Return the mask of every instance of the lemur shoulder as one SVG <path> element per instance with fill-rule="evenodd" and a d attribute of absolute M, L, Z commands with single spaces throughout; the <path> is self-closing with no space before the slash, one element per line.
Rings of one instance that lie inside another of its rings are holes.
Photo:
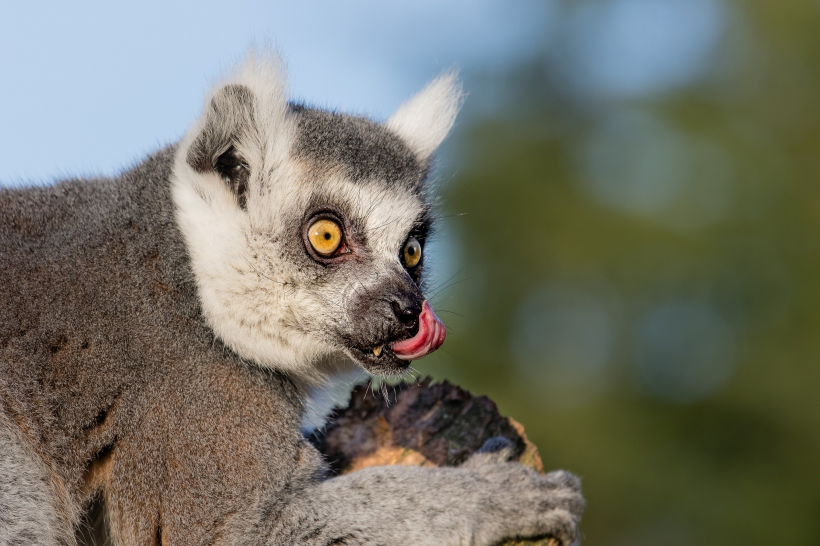
<path fill-rule="evenodd" d="M 289 103 L 281 63 L 274 54 L 252 54 L 209 94 L 202 114 L 183 138 L 114 178 L 64 180 L 49 186 L 0 189 L 0 544 L 72 545 L 80 517 L 93 498 L 102 496 L 115 545 L 260 545 L 493 544 L 507 537 L 553 534 L 567 546 L 575 541 L 583 503 L 577 478 L 561 470 L 542 476 L 508 460 L 510 450 L 497 444 L 455 468 L 377 467 L 338 477 L 327 477 L 322 457 L 300 432 L 306 389 L 353 365 L 379 376 L 402 375 L 411 361 L 438 348 L 446 331 L 423 296 L 424 246 L 432 226 L 432 197 L 428 182 L 432 155 L 450 130 L 461 102 L 460 88 L 454 74 L 444 73 L 383 123 Z"/>

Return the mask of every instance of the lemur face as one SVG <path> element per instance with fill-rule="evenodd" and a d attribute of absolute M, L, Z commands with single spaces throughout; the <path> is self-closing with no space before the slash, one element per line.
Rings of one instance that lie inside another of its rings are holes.
<path fill-rule="evenodd" d="M 434 351 L 444 341 L 445 329 L 422 294 L 425 245 L 431 229 L 431 201 L 426 185 L 431 155 L 452 126 L 461 96 L 454 75 L 441 76 L 382 125 L 369 120 L 290 104 L 285 97 L 282 72 L 275 57 L 264 59 L 251 56 L 229 82 L 214 92 L 201 119 L 180 144 L 174 169 L 174 195 L 179 223 L 190 252 L 204 314 L 217 335 L 239 355 L 263 365 L 309 375 L 318 363 L 346 356 L 376 375 L 401 375 L 412 360 Z"/>

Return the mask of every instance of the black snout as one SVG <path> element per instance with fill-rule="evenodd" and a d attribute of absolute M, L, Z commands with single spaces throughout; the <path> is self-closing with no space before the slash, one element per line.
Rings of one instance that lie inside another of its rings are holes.
<path fill-rule="evenodd" d="M 407 363 L 402 363 L 388 350 L 393 343 L 411 338 L 418 333 L 420 325 L 420 317 L 425 299 L 419 288 L 405 271 L 401 270 L 391 275 L 385 275 L 378 284 L 371 286 L 367 289 L 356 290 L 355 295 L 348 303 L 349 329 L 343 334 L 346 344 L 362 353 L 360 363 L 376 366 L 383 371 L 384 366 L 397 366 L 402 369 Z"/>
<path fill-rule="evenodd" d="M 391 302 L 391 306 L 396 317 L 403 325 L 409 329 L 415 329 L 418 323 L 418 319 L 422 309 L 422 303 L 417 296 L 408 298 L 396 298 Z"/>

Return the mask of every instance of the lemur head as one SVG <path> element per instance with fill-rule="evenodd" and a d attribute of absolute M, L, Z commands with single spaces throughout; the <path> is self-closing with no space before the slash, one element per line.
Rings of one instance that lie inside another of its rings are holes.
<path fill-rule="evenodd" d="M 242 357 L 268 367 L 309 375 L 318 363 L 346 356 L 378 376 L 403 374 L 410 361 L 434 350 L 444 341 L 445 329 L 421 293 L 425 244 L 431 228 L 431 198 L 427 183 L 432 155 L 451 128 L 462 98 L 454 73 L 443 74 L 405 104 L 383 125 L 364 118 L 309 108 L 287 102 L 282 64 L 275 55 L 262 57 L 252 54 L 227 82 L 216 87 L 207 100 L 204 112 L 181 142 L 174 165 L 173 192 L 179 224 L 188 246 L 204 315 L 218 337 Z"/>

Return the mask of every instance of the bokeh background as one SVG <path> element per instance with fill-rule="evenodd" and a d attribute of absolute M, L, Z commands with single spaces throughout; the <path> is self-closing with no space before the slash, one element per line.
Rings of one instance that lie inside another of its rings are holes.
<path fill-rule="evenodd" d="M 47 182 L 70 174 L 113 174 L 156 148 L 179 138 L 197 113 L 210 81 L 239 57 L 252 40 L 278 45 L 289 63 L 292 97 L 318 105 L 383 118 L 440 70 L 459 66 L 469 95 L 458 126 L 441 153 L 437 180 L 442 201 L 442 227 L 429 252 L 439 269 L 428 293 L 450 329 L 447 345 L 416 368 L 494 398 L 502 411 L 523 423 L 549 467 L 567 468 L 583 476 L 588 505 L 582 528 L 588 545 L 820 545 L 820 186 L 820 5 L 814 0 L 479 0 L 390 2 L 352 1 L 259 2 L 19 3 L 4 5 L 0 24 L 0 180 L 5 184 Z"/>

